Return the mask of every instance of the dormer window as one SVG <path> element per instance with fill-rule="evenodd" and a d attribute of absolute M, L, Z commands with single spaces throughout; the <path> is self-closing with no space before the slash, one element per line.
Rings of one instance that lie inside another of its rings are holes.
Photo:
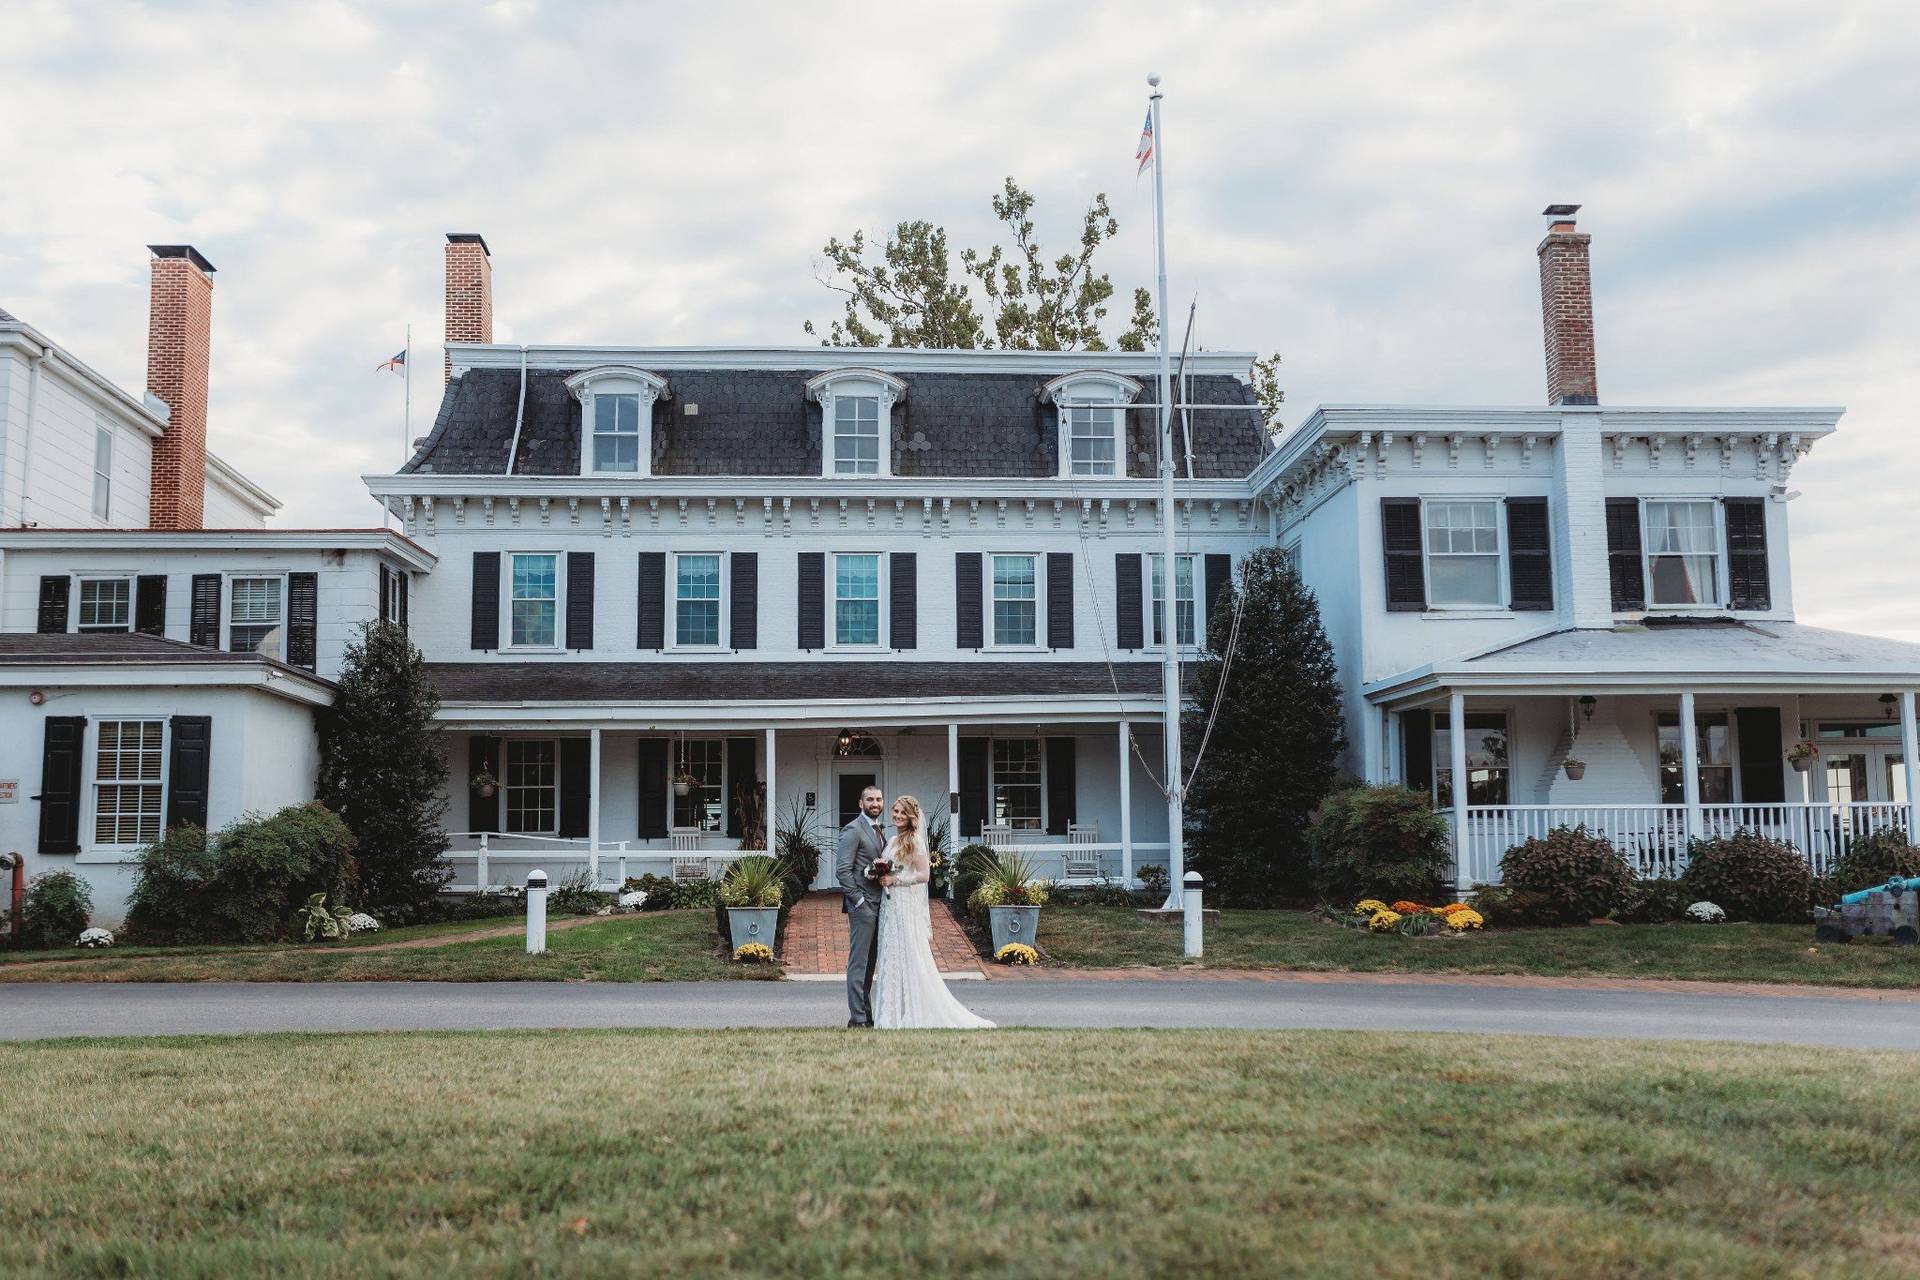
<path fill-rule="evenodd" d="M 581 475 L 649 476 L 652 452 L 652 404 L 670 395 L 667 382 L 653 373 L 630 366 L 602 366 L 573 374 L 565 380 L 569 391 L 582 404 Z"/>
<path fill-rule="evenodd" d="M 1060 473 L 1062 478 L 1096 478 L 1124 476 L 1122 430 L 1125 404 L 1132 402 L 1143 386 L 1135 380 L 1116 374 L 1090 370 L 1064 375 L 1048 383 L 1041 392 L 1043 401 L 1051 401 L 1058 409 Z"/>
<path fill-rule="evenodd" d="M 906 384 L 894 376 L 872 369 L 850 369 L 825 372 L 806 383 L 807 396 L 822 405 L 822 444 L 823 474 L 827 476 L 887 476 L 891 474 L 891 408 L 906 395 Z"/>

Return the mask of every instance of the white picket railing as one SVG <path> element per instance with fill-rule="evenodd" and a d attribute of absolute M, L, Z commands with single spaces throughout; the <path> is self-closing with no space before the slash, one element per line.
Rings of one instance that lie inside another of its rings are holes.
<path fill-rule="evenodd" d="M 1682 805 L 1472 806 L 1467 811 L 1467 829 L 1461 845 L 1463 883 L 1499 883 L 1501 858 L 1510 848 L 1560 827 L 1581 827 L 1612 842 L 1643 877 L 1675 877 L 1685 868 L 1689 841 L 1686 806 Z M 1746 830 L 1787 843 L 1805 854 L 1814 873 L 1824 875 L 1857 838 L 1870 832 L 1906 826 L 1906 805 L 1889 802 L 1866 802 L 1842 805 L 1811 803 L 1701 805 L 1699 836 L 1710 838 Z"/>

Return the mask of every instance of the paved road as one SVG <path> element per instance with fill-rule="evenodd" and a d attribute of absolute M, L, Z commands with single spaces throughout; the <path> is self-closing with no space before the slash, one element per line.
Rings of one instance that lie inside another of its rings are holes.
<path fill-rule="evenodd" d="M 1510 988 L 1433 983 L 1347 982 L 1321 979 L 1310 983 L 1159 980 L 971 982 L 952 986 L 964 1003 L 1003 1024 L 1048 1027 L 1219 1027 L 1253 1029 L 1325 1028 L 1741 1041 L 1920 1051 L 1920 1001 L 1865 998 Z M 60 984 L 0 986 L 0 1041 L 56 1037 L 322 1031 L 633 1027 L 831 1027 L 844 1022 L 843 993 L 831 984 L 745 982 L 606 984 L 552 983 Z"/>

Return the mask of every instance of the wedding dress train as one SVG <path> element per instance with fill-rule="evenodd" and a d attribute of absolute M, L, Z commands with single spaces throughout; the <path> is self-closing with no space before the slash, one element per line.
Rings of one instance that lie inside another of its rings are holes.
<path fill-rule="evenodd" d="M 933 955 L 927 875 L 923 868 L 915 868 L 886 890 L 880 910 L 872 999 L 872 1020 L 877 1028 L 991 1028 L 996 1024 L 973 1013 L 954 998 L 941 978 Z"/>

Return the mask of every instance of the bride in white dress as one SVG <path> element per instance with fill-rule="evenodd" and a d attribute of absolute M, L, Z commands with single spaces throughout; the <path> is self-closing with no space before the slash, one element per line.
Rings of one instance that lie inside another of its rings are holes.
<path fill-rule="evenodd" d="M 885 890 L 879 916 L 872 998 L 872 1017 L 876 1028 L 990 1028 L 996 1024 L 972 1013 L 950 994 L 938 971 L 932 949 L 928 891 L 930 863 L 922 809 L 915 798 L 902 795 L 891 808 L 895 831 L 884 855 L 897 871 L 881 880 Z"/>

